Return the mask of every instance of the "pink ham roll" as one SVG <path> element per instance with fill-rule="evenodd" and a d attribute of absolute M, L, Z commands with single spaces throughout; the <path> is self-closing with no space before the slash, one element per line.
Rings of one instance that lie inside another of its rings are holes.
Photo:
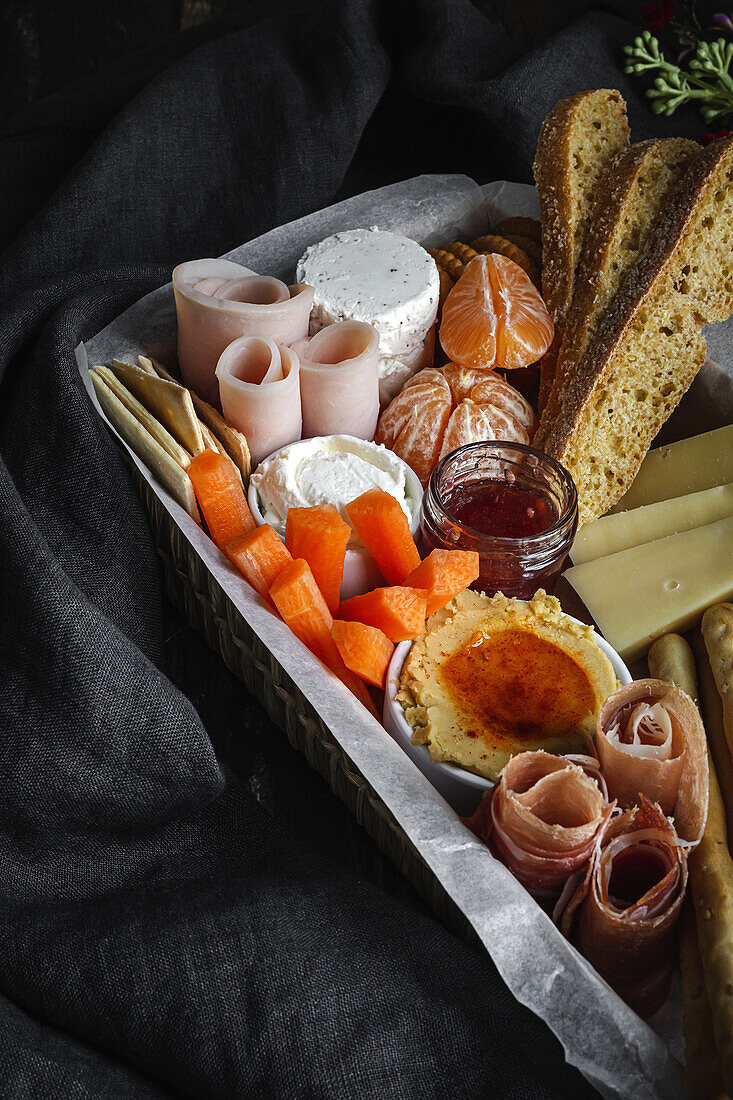
<path fill-rule="evenodd" d="M 379 335 L 373 326 L 359 321 L 342 321 L 323 328 L 312 338 L 298 341 L 294 346 L 301 363 L 301 394 L 303 418 L 303 437 L 343 434 L 373 441 L 379 412 L 379 386 L 378 363 Z"/>
<path fill-rule="evenodd" d="M 708 766 L 706 734 L 695 703 L 680 688 L 660 680 L 644 679 L 624 686 L 609 697 L 602 707 L 597 721 L 596 750 L 611 796 L 621 807 L 630 809 L 638 804 L 641 795 L 658 804 L 665 815 L 674 815 L 677 834 L 690 843 L 698 843 L 702 837 L 706 822 L 708 801 Z"/>
<path fill-rule="evenodd" d="M 218 395 L 215 374 L 217 363 L 224 349 L 236 339 L 243 336 L 262 336 L 287 347 L 306 335 L 314 293 L 314 289 L 303 284 L 289 287 L 278 279 L 259 275 L 232 261 L 220 259 L 204 259 L 181 264 L 172 272 L 178 324 L 178 359 L 184 381 L 206 399 L 216 401 Z"/>
<path fill-rule="evenodd" d="M 278 449 L 301 438 L 302 424 L 298 356 L 292 349 L 279 346 L 269 338 L 244 336 L 232 341 L 221 354 L 216 369 L 223 414 L 247 438 L 253 466 Z"/>

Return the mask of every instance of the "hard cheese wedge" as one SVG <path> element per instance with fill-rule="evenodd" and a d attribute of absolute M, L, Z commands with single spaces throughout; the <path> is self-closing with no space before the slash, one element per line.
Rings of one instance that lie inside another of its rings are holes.
<path fill-rule="evenodd" d="M 582 527 L 578 532 L 570 552 L 570 556 L 575 566 L 674 534 L 703 526 L 733 515 L 733 483 L 635 508 L 629 511 L 603 517 Z"/>
<path fill-rule="evenodd" d="M 584 602 L 607 641 L 627 660 L 632 660 L 644 653 L 654 639 L 670 631 L 682 631 L 694 625 L 709 605 L 728 599 L 733 595 L 733 515 L 713 523 L 638 546 L 570 568 L 563 574 Z"/>
<path fill-rule="evenodd" d="M 669 445 L 651 450 L 645 458 L 634 481 L 628 491 L 611 511 L 615 513 L 733 482 L 733 424 Z"/>

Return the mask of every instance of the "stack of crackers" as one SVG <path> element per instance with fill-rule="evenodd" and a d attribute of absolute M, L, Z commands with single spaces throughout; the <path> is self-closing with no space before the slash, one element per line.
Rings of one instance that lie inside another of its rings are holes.
<path fill-rule="evenodd" d="M 217 410 L 175 379 L 162 364 L 151 358 L 139 355 L 137 364 L 114 360 L 111 367 L 95 366 L 90 373 L 98 400 L 107 417 L 120 435 L 180 505 L 199 523 L 200 516 L 192 484 L 186 472 L 192 457 L 206 450 L 215 450 L 229 459 L 246 488 L 249 481 L 251 462 L 246 438 L 228 423 Z"/>

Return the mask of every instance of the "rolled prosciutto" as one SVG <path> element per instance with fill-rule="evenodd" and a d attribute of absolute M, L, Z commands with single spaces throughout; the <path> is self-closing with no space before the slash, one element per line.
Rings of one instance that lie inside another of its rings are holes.
<path fill-rule="evenodd" d="M 570 876 L 585 870 L 597 839 L 611 815 L 613 806 L 608 803 L 595 780 L 586 773 L 581 766 L 565 758 L 538 751 L 519 753 L 504 767 L 497 787 L 486 795 L 475 815 L 467 821 L 468 826 L 487 843 L 492 853 L 508 867 L 531 894 L 540 899 L 552 900 L 559 896 Z"/>
<path fill-rule="evenodd" d="M 293 347 L 300 360 L 300 379 L 304 438 L 326 435 L 343 434 L 373 441 L 379 412 L 379 383 L 378 364 L 379 334 L 371 324 L 350 320 L 332 324 L 322 329 L 310 339 L 299 340 Z"/>
<path fill-rule="evenodd" d="M 303 284 L 288 286 L 278 279 L 259 275 L 247 268 L 226 259 L 204 259 L 184 263 L 176 267 L 172 275 L 178 326 L 178 359 L 184 381 L 206 400 L 216 402 L 218 395 L 215 373 L 218 360 L 225 348 L 234 340 L 243 336 L 260 336 L 287 347 L 307 334 L 314 289 Z"/>
<path fill-rule="evenodd" d="M 641 796 L 641 805 L 612 819 L 601 836 L 586 874 L 556 918 L 563 932 L 619 995 L 644 1019 L 657 1011 L 666 999 L 677 951 L 676 931 L 687 882 L 687 859 L 672 824 L 660 809 Z"/>
<path fill-rule="evenodd" d="M 596 750 L 611 798 L 624 808 L 631 808 L 639 803 L 640 794 L 659 805 L 664 814 L 673 815 L 678 836 L 692 843 L 698 843 L 705 828 L 708 800 L 708 764 L 706 735 L 696 706 L 686 693 L 676 686 L 661 680 L 645 679 L 626 685 L 609 697 L 601 709 L 597 723 Z"/>
<path fill-rule="evenodd" d="M 253 467 L 277 449 L 301 438 L 302 427 L 298 356 L 292 349 L 278 346 L 273 340 L 260 337 L 240 337 L 229 344 L 215 365 L 224 417 L 247 438 Z"/>

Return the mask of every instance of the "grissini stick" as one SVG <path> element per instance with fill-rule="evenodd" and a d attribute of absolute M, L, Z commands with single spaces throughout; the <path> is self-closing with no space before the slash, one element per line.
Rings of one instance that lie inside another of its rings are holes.
<path fill-rule="evenodd" d="M 724 731 L 722 705 L 708 657 L 704 640 L 700 631 L 696 630 L 692 636 L 692 644 L 696 659 L 702 715 L 707 736 L 708 744 L 714 765 L 725 808 L 728 836 L 733 838 L 733 764 Z"/>
<path fill-rule="evenodd" d="M 687 641 L 678 634 L 670 633 L 656 640 L 652 645 L 648 654 L 648 666 L 651 677 L 671 683 L 682 689 L 700 709 L 694 654 Z"/>
<path fill-rule="evenodd" d="M 713 1031 L 719 1055 L 724 1086 L 730 1095 L 733 1090 L 733 863 L 728 848 L 724 807 L 712 760 L 709 775 L 709 799 L 707 823 L 703 837 L 697 848 L 689 853 L 689 871 L 703 973 L 713 1021 Z"/>
<path fill-rule="evenodd" d="M 713 1021 L 705 986 L 698 942 L 694 909 L 688 897 L 684 905 L 680 925 L 680 955 L 682 978 L 683 1023 L 685 1043 L 685 1083 L 689 1100 L 721 1100 L 725 1095 L 723 1088 L 719 1060 L 713 1032 Z"/>
<path fill-rule="evenodd" d="M 724 728 L 729 750 L 733 757 L 733 603 L 722 603 L 709 608 L 703 615 L 701 627 L 711 667 L 722 703 Z"/>
<path fill-rule="evenodd" d="M 680 924 L 680 956 L 682 979 L 683 1022 L 685 1042 L 685 1082 L 689 1100 L 722 1100 L 724 1094 L 717 1050 L 713 1033 L 712 1013 L 705 987 L 693 905 L 689 897 L 685 903 Z M 649 673 L 652 677 L 672 683 L 686 692 L 699 708 L 698 688 L 694 655 L 687 641 L 678 634 L 668 634 L 654 642 L 648 654 Z"/>

